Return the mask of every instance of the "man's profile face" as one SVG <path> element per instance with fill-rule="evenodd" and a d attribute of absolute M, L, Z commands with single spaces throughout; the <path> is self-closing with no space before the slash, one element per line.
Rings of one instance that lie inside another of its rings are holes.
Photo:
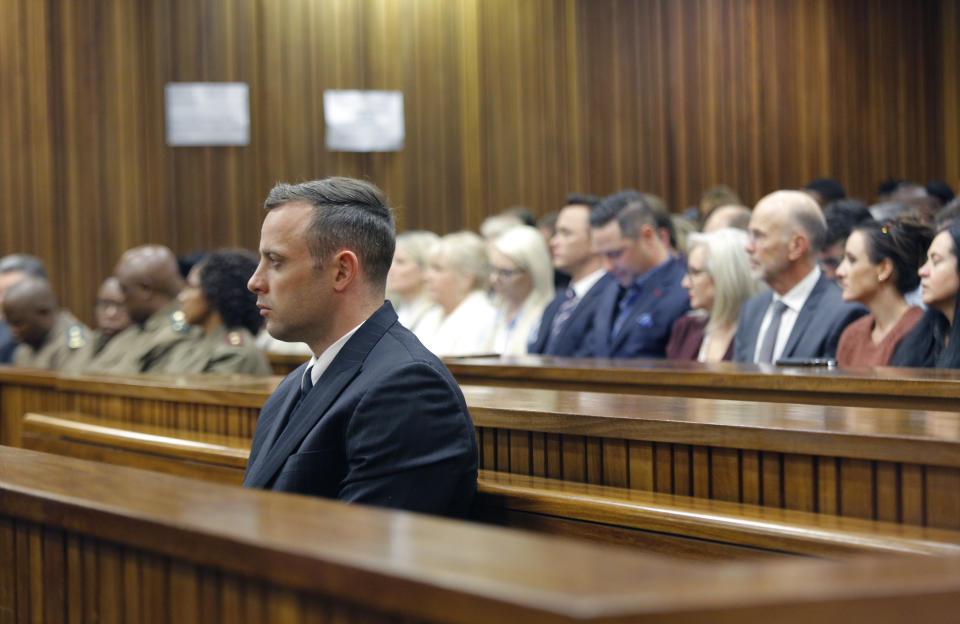
<path fill-rule="evenodd" d="M 37 346 L 41 344 L 52 328 L 54 321 L 54 312 L 48 308 L 20 300 L 5 302 L 3 307 L 12 336 L 19 342 Z"/>
<path fill-rule="evenodd" d="M 648 271 L 650 267 L 639 235 L 635 238 L 623 237 L 619 223 L 614 219 L 608 223 L 592 230 L 593 251 L 602 256 L 605 270 L 613 275 L 622 286 L 627 287 L 633 284 L 638 277 Z"/>
<path fill-rule="evenodd" d="M 266 322 L 266 329 L 275 339 L 291 342 L 305 342 L 309 345 L 325 335 L 330 322 L 330 290 L 327 277 L 330 268 L 317 268 L 306 239 L 314 209 L 309 203 L 295 202 L 282 205 L 269 211 L 263 223 L 260 244 L 260 262 L 247 287 L 257 295 L 257 305 Z"/>
<path fill-rule="evenodd" d="M 819 253 L 819 262 L 822 270 L 826 278 L 833 281 L 839 280 L 836 274 L 839 265 L 843 260 L 846 238 L 836 242 Z"/>
<path fill-rule="evenodd" d="M 115 274 L 123 296 L 127 312 L 131 320 L 136 323 L 144 323 L 156 310 L 152 298 L 153 293 L 147 284 L 148 278 L 129 261 L 122 261 L 116 268 Z"/>
<path fill-rule="evenodd" d="M 589 258 L 592 254 L 589 218 L 589 208 L 584 205 L 569 205 L 560 210 L 556 224 L 556 231 L 549 241 L 554 267 L 565 272 L 570 272 Z"/>
<path fill-rule="evenodd" d="M 759 204 L 752 215 L 749 224 L 749 238 L 745 248 L 750 257 L 751 272 L 756 279 L 771 283 L 790 266 L 787 243 L 789 238 L 783 216 L 783 207 L 779 204 Z"/>

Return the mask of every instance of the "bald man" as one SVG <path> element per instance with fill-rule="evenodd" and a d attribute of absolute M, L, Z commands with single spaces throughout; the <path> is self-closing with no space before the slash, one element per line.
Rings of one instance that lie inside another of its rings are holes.
<path fill-rule="evenodd" d="M 798 191 L 777 191 L 761 199 L 754 209 L 749 224 L 749 237 L 746 247 L 754 277 L 767 283 L 771 289 L 748 300 L 742 307 L 734 342 L 734 361 L 764 363 L 776 362 L 782 358 L 834 358 L 840 335 L 847 325 L 867 312 L 862 306 L 843 303 L 840 288 L 824 277 L 816 261 L 826 239 L 826 224 L 819 206 L 805 193 Z"/>
<path fill-rule="evenodd" d="M 13 354 L 13 365 L 57 370 L 61 369 L 75 353 L 86 345 L 89 330 L 67 311 L 61 309 L 46 280 L 38 277 L 24 277 L 6 291 L 2 306 L 13 337 L 20 343 Z"/>
<path fill-rule="evenodd" d="M 183 286 L 176 258 L 167 247 L 156 245 L 145 245 L 128 250 L 121 256 L 114 273 L 119 284 L 132 325 L 115 336 L 86 368 L 86 372 L 102 372 L 118 374 L 133 374 L 149 372 L 160 364 L 174 346 L 186 340 L 195 340 L 196 336 L 184 319 L 176 298 Z"/>

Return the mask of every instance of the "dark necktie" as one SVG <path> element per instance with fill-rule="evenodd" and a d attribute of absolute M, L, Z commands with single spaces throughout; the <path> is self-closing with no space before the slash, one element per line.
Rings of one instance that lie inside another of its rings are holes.
<path fill-rule="evenodd" d="M 625 290 L 617 306 L 617 314 L 612 329 L 610 337 L 612 339 L 618 335 L 631 311 L 632 308 L 640 293 L 640 289 L 635 285 L 632 285 Z"/>
<path fill-rule="evenodd" d="M 556 339 L 569 319 L 572 313 L 579 301 L 573 288 L 567 288 L 564 294 L 564 299 L 560 305 L 556 314 L 553 319 L 550 330 L 547 342 L 547 346 Z"/>
<path fill-rule="evenodd" d="M 758 363 L 772 363 L 777 336 L 779 332 L 782 316 L 787 307 L 780 299 L 774 303 L 770 322 L 764 336 L 758 356 Z"/>

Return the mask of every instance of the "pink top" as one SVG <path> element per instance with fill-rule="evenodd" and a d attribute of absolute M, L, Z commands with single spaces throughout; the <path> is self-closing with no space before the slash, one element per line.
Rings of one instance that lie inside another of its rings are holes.
<path fill-rule="evenodd" d="M 903 337 L 913 328 L 923 315 L 923 310 L 919 307 L 911 307 L 887 334 L 880 343 L 874 343 L 871 337 L 871 333 L 874 328 L 875 322 L 873 315 L 866 315 L 847 326 L 839 340 L 836 358 L 839 366 L 884 366 L 888 365 L 897 346 Z"/>

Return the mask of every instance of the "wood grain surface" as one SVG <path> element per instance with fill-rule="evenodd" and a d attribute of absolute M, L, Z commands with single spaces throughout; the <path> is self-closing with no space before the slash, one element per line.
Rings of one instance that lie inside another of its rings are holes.
<path fill-rule="evenodd" d="M 475 622 L 729 622 L 952 622 L 960 602 L 960 557 L 870 557 L 841 562 L 803 561 L 715 564 L 695 564 L 589 543 L 310 498 L 244 489 L 3 447 L 0 464 L 0 610 L 17 620 L 101 622 L 138 621 L 162 612 L 179 622 L 302 621 L 384 622 L 388 621 Z"/>

